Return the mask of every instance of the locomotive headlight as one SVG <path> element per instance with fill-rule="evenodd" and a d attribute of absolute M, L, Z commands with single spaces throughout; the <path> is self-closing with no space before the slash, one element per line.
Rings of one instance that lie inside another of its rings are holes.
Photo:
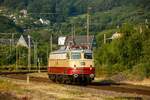
<path fill-rule="evenodd" d="M 90 69 L 91 70 L 92 70 L 91 66 Z"/>
<path fill-rule="evenodd" d="M 75 79 L 76 78 L 78 77 L 78 74 L 75 74 L 73 75 Z"/>
<path fill-rule="evenodd" d="M 74 65 L 74 69 L 76 69 L 76 65 Z"/>
<path fill-rule="evenodd" d="M 94 78 L 94 74 L 90 74 L 90 78 Z"/>
<path fill-rule="evenodd" d="M 90 65 L 90 70 L 92 70 L 92 65 Z"/>

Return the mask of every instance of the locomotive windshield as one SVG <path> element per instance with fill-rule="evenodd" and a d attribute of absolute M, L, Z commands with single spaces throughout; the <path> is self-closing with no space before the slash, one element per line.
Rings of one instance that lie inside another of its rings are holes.
<path fill-rule="evenodd" d="M 92 53 L 84 53 L 84 58 L 87 59 L 92 59 Z"/>
<path fill-rule="evenodd" d="M 72 52 L 71 55 L 71 59 L 81 59 L 81 53 L 77 52 Z"/>

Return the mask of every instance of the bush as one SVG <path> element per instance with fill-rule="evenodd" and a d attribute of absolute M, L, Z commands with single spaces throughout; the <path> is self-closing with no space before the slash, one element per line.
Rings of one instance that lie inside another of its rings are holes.
<path fill-rule="evenodd" d="M 112 72 L 113 74 L 117 74 L 124 71 L 126 68 L 124 65 L 118 64 L 116 64 L 112 66 Z"/>
<path fill-rule="evenodd" d="M 133 65 L 132 72 L 130 73 L 131 75 L 129 77 L 130 80 L 143 80 L 146 76 L 147 78 L 147 74 L 148 75 L 146 66 L 148 65 L 142 63 L 134 66 Z"/>
<path fill-rule="evenodd" d="M 96 76 L 99 77 L 105 77 L 108 73 L 107 68 L 108 70 L 108 65 L 98 65 L 100 66 L 96 66 Z"/>

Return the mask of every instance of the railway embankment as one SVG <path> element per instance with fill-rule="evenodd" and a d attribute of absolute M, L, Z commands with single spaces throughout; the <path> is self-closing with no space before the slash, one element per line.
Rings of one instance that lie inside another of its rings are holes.
<path fill-rule="evenodd" d="M 141 87 L 136 87 L 118 84 L 111 82 L 107 80 L 107 81 L 103 79 L 99 80 L 98 78 L 96 81 L 101 81 L 101 84 L 97 84 L 100 82 L 97 82 L 87 86 L 71 85 L 63 84 L 59 84 L 52 82 L 49 79 L 48 81 L 47 73 L 32 73 L 28 74 L 30 77 L 30 81 L 31 82 L 27 83 L 26 78 L 26 74 L 18 74 L 6 75 L 0 76 L 0 81 L 1 79 L 0 86 L 0 100 L 9 100 L 8 98 L 12 97 L 13 99 L 11 100 L 104 100 L 108 99 L 113 100 L 148 100 L 150 99 L 150 95 L 147 93 L 150 93 L 150 88 L 147 88 L 145 89 Z M 136 91 L 140 91 L 140 90 L 146 93 L 145 94 L 139 93 Z M 7 99 L 1 99 L 5 97 Z M 110 83 L 112 84 L 107 84 Z"/>

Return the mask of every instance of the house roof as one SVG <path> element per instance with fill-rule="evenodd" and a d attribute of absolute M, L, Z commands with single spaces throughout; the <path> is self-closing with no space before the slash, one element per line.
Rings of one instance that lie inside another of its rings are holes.
<path fill-rule="evenodd" d="M 92 45 L 94 38 L 95 38 L 94 35 L 89 35 L 88 38 L 89 38 L 87 42 L 87 35 L 80 35 L 78 36 L 73 36 L 75 37 L 71 36 L 67 36 L 65 44 L 67 44 L 71 42 L 74 42 L 75 45 Z"/>
<path fill-rule="evenodd" d="M 87 35 L 77 35 L 75 36 L 67 36 L 65 42 L 65 46 L 70 47 L 68 48 L 72 48 L 76 49 L 74 48 L 87 49 L 93 49 L 91 48 L 96 47 L 96 40 L 94 35 L 89 35 L 88 38 L 89 38 L 87 42 Z"/>
<path fill-rule="evenodd" d="M 28 41 L 28 35 L 21 35 L 17 42 L 16 43 L 17 46 L 21 46 L 28 47 L 29 46 Z M 31 45 L 30 43 L 31 47 L 34 45 L 34 41 L 30 35 L 30 41 Z"/>

